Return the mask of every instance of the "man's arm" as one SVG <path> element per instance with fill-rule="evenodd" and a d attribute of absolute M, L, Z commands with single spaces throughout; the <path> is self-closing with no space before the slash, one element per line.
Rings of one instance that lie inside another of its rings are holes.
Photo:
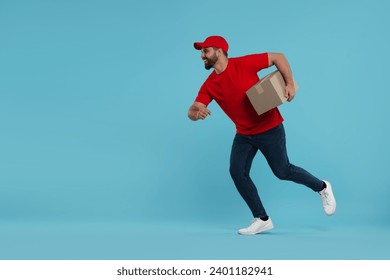
<path fill-rule="evenodd" d="M 273 65 L 275 65 L 282 75 L 286 83 L 286 87 L 285 96 L 289 102 L 290 101 L 295 97 L 295 91 L 292 73 L 290 66 L 286 58 L 283 54 L 279 53 L 268 53 L 269 67 Z"/>
<path fill-rule="evenodd" d="M 194 102 L 189 109 L 188 114 L 188 116 L 191 120 L 196 121 L 200 119 L 204 120 L 208 115 L 211 115 L 211 111 L 207 109 L 206 105 L 205 105 L 202 103 L 198 102 Z"/>

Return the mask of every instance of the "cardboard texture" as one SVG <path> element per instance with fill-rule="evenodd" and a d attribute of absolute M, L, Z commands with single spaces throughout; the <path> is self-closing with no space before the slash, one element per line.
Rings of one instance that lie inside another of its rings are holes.
<path fill-rule="evenodd" d="M 262 114 L 282 104 L 288 100 L 284 95 L 285 93 L 285 82 L 280 72 L 278 70 L 273 72 L 266 76 L 248 90 L 246 93 L 251 103 L 256 111 L 258 115 Z M 298 90 L 298 84 L 294 81 L 295 92 Z"/>

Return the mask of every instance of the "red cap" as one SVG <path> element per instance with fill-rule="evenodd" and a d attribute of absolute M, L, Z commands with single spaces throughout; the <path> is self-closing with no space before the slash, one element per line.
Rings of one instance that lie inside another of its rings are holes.
<path fill-rule="evenodd" d="M 195 42 L 194 44 L 194 48 L 198 50 L 200 50 L 203 48 L 213 47 L 220 48 L 225 52 L 227 53 L 229 47 L 227 42 L 223 37 L 219 36 L 210 36 L 203 42 Z"/>

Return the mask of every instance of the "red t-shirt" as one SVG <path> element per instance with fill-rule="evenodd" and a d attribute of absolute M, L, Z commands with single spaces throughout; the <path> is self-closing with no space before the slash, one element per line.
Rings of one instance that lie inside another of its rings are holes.
<path fill-rule="evenodd" d="M 207 106 L 214 99 L 226 114 L 235 123 L 238 134 L 252 135 L 261 133 L 273 128 L 283 122 L 283 118 L 277 108 L 272 109 L 260 115 L 258 115 L 249 100 L 246 94 L 247 90 L 260 80 L 257 74 L 260 70 L 268 67 L 268 53 L 262 53 L 233 58 L 228 58 L 228 65 L 224 72 L 217 74 L 214 70 L 209 76 L 201 87 L 195 101 L 203 103 Z"/>

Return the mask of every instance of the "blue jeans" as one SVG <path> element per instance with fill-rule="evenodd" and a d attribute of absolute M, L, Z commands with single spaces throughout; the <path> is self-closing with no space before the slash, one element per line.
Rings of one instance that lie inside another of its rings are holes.
<path fill-rule="evenodd" d="M 282 180 L 292 181 L 296 183 L 304 185 L 316 192 L 321 190 L 323 182 L 305 170 L 290 163 L 287 154 L 285 132 L 283 124 L 281 124 L 276 127 L 263 133 L 255 135 L 248 135 L 236 134 L 232 147 L 230 162 L 230 173 L 238 191 L 249 207 L 254 217 L 266 217 L 267 215 L 261 201 L 255 185 L 250 177 L 250 171 L 253 160 L 258 150 L 262 152 L 275 176 Z"/>

